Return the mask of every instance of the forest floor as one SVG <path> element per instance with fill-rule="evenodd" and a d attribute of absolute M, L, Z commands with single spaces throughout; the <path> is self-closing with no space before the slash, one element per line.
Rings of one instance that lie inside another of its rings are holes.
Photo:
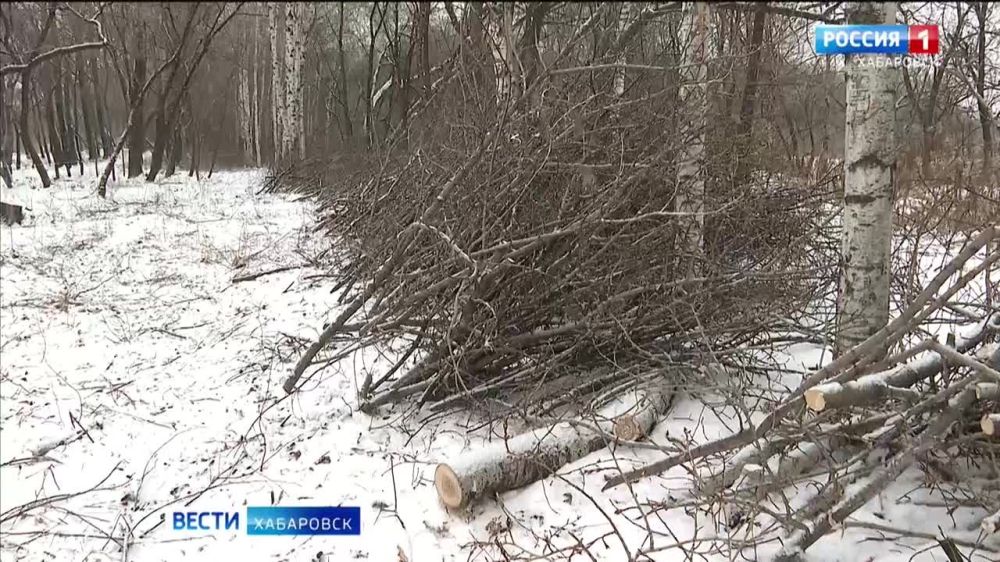
<path fill-rule="evenodd" d="M 330 241 L 311 232 L 316 222 L 310 206 L 283 195 L 258 194 L 264 171 L 222 171 L 200 181 L 180 175 L 148 183 L 138 180 L 113 185 L 109 201 L 95 197 L 93 170 L 45 189 L 24 189 L 34 176 L 21 169 L 11 196 L 31 209 L 24 224 L 0 231 L 0 533 L 0 561 L 115 560 L 142 562 L 187 560 L 322 561 L 363 559 L 402 562 L 529 559 L 627 560 L 624 550 L 650 549 L 653 560 L 725 560 L 704 539 L 741 539 L 754 532 L 734 513 L 712 514 L 679 508 L 647 521 L 633 519 L 639 505 L 680 494 L 690 481 L 684 468 L 603 494 L 604 476 L 663 456 L 657 451 L 624 449 L 594 453 L 540 482 L 489 501 L 464 514 L 448 514 L 438 501 L 432 482 L 435 463 L 474 448 L 505 427 L 482 427 L 472 415 L 457 414 L 429 421 L 394 409 L 374 417 L 355 411 L 357 386 L 368 370 L 385 370 L 394 351 L 359 353 L 323 371 L 288 399 L 279 387 L 303 349 L 337 310 L 339 297 L 324 274 L 334 263 Z M 243 511 L 246 505 L 360 505 L 363 520 L 360 537 L 253 537 L 241 531 L 174 531 L 169 518 L 172 511 Z M 852 520 L 972 541 L 982 510 L 933 508 L 943 491 L 930 492 L 915 469 L 855 515 Z M 809 550 L 812 560 L 947 560 L 934 541 L 851 527 L 825 538 Z M 734 430 L 735 413 L 708 394 L 681 397 L 653 434 L 702 441 Z M 787 369 L 783 383 L 794 386 L 798 373 L 828 359 L 820 347 L 800 344 L 781 352 Z M 233 279 L 281 267 L 292 268 L 242 282 Z M 772 544 L 744 555 L 752 561 L 778 548 Z M 995 553 L 978 552 L 972 560 L 989 560 Z M 679 541 L 683 547 L 659 550 Z"/>

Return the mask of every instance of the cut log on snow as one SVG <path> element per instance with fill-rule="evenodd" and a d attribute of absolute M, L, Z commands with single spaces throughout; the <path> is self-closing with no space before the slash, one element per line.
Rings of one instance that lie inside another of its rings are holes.
<path fill-rule="evenodd" d="M 12 203 L 0 202 L 0 222 L 10 225 L 22 223 L 24 215 L 22 206 Z"/>
<path fill-rule="evenodd" d="M 976 386 L 976 395 L 978 400 L 996 399 L 1000 398 L 1000 384 L 994 383 L 978 383 Z"/>
<path fill-rule="evenodd" d="M 981 420 L 981 428 L 986 435 L 995 436 L 1000 435 L 1000 413 L 985 414 Z"/>
<path fill-rule="evenodd" d="M 929 353 L 907 363 L 888 370 L 861 377 L 854 381 L 843 383 L 828 383 L 816 386 L 805 391 L 804 396 L 806 404 L 811 410 L 819 412 L 829 409 L 872 404 L 889 398 L 920 399 L 920 394 L 907 389 L 920 381 L 932 377 L 941 371 L 945 363 L 940 353 Z M 982 342 L 987 334 L 1000 328 L 1000 315 L 995 315 L 990 318 L 962 329 L 956 339 L 956 348 L 959 353 L 967 353 Z M 932 342 L 926 342 L 921 346 L 928 350 L 931 346 Z"/>
<path fill-rule="evenodd" d="M 1000 511 L 997 512 L 983 520 L 981 526 L 982 530 L 987 534 L 992 534 L 1000 532 Z"/>
<path fill-rule="evenodd" d="M 562 422 L 530 431 L 503 442 L 492 443 L 483 449 L 470 452 L 454 460 L 438 465 L 435 474 L 435 485 L 441 500 L 448 508 L 463 508 L 482 498 L 528 485 L 553 473 L 563 466 L 615 441 L 634 440 L 648 434 L 656 422 L 669 407 L 673 390 L 667 385 L 659 385 L 650 389 L 630 390 L 596 412 L 593 420 L 583 419 Z"/>

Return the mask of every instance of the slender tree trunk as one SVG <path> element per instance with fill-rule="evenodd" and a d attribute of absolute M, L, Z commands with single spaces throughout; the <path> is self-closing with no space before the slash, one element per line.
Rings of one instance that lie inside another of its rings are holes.
<path fill-rule="evenodd" d="M 104 158 L 108 158 L 113 148 L 113 143 L 110 131 L 110 127 L 106 115 L 106 92 L 107 94 L 106 82 L 104 83 L 105 87 L 98 93 L 99 78 L 96 57 L 92 57 L 90 61 L 91 76 L 94 95 L 96 114 L 96 131 L 99 136 Z"/>
<path fill-rule="evenodd" d="M 82 145 L 80 137 L 79 118 L 78 107 L 80 100 L 79 90 L 75 88 L 69 88 L 67 92 L 70 103 L 68 106 L 71 118 L 70 120 L 72 132 L 72 139 L 80 175 L 83 174 L 84 159 L 82 153 Z"/>
<path fill-rule="evenodd" d="M 77 88 L 84 128 L 85 139 L 89 158 L 94 161 L 98 161 L 98 145 L 94 114 L 93 101 L 94 98 L 89 87 L 89 81 L 85 79 L 84 66 L 81 59 L 82 55 L 78 54 L 76 58 L 76 68 Z"/>
<path fill-rule="evenodd" d="M 253 24 L 254 30 L 253 42 L 254 46 L 253 57 L 251 61 L 252 69 L 252 108 L 254 163 L 258 167 L 262 165 L 261 135 L 263 129 L 260 114 L 261 85 L 260 44 L 260 23 L 256 19 Z"/>
<path fill-rule="evenodd" d="M 340 96 L 340 105 L 342 113 L 342 138 L 344 143 L 350 147 L 353 143 L 354 135 L 353 126 L 350 114 L 347 85 L 347 72 L 346 68 L 344 43 L 343 39 L 344 35 L 344 15 L 345 3 L 340 1 L 338 35 L 337 39 L 338 47 L 338 59 L 340 74 L 339 84 Z M 423 5 L 422 1 L 419 5 Z"/>
<path fill-rule="evenodd" d="M 289 157 L 304 148 L 301 142 L 302 130 L 302 56 L 304 49 L 302 38 L 302 23 L 303 15 L 302 4 L 296 3 L 286 3 L 285 8 L 285 54 L 284 58 L 285 70 L 285 102 L 282 107 L 281 118 L 283 128 L 282 147 L 281 153 L 283 157 Z"/>
<path fill-rule="evenodd" d="M 10 109 L 12 105 L 8 105 L 6 95 L 6 77 L 0 76 L 0 177 L 8 188 L 12 187 L 11 166 L 11 148 L 13 144 L 13 136 L 12 118 Z"/>
<path fill-rule="evenodd" d="M 61 59 L 56 66 L 57 77 L 56 84 L 56 90 L 54 94 L 54 101 L 56 109 L 57 126 L 61 142 L 62 158 L 66 169 L 67 177 L 71 177 L 72 165 L 76 163 L 76 158 L 74 146 L 73 131 L 71 125 L 71 106 L 68 102 L 66 80 Z"/>
<path fill-rule="evenodd" d="M 63 150 L 63 143 L 60 134 L 56 112 L 57 98 L 56 91 L 54 88 L 46 104 L 47 112 L 47 128 L 48 126 L 50 152 L 52 153 L 55 179 L 60 179 L 60 166 L 64 165 L 65 161 L 65 154 Z"/>
<path fill-rule="evenodd" d="M 21 159 L 22 145 L 20 128 L 16 122 L 14 124 L 15 141 L 14 145 L 15 165 L 18 170 L 21 169 Z"/>
<path fill-rule="evenodd" d="M 762 54 L 763 34 L 766 21 L 766 1 L 756 5 L 753 17 L 748 54 L 746 78 L 741 104 L 739 122 L 736 136 L 743 149 L 739 151 L 734 183 L 741 184 L 746 183 L 749 179 L 750 166 L 748 161 L 753 143 L 753 124 Z"/>
<path fill-rule="evenodd" d="M 129 152 L 127 177 L 131 178 L 143 175 L 143 154 L 145 146 L 145 117 L 143 109 L 144 96 L 139 91 L 146 79 L 146 60 L 145 55 L 142 51 L 142 45 L 139 45 L 136 51 L 136 56 L 130 89 L 130 101 L 135 110 L 136 115 L 134 119 L 130 119 L 128 130 L 128 152 Z"/>
<path fill-rule="evenodd" d="M 164 177 L 169 177 L 175 174 L 177 165 L 179 161 L 182 148 L 181 143 L 181 136 L 180 125 L 174 127 L 172 138 L 169 146 L 169 150 L 166 165 L 164 171 Z"/>
<path fill-rule="evenodd" d="M 168 85 L 165 85 L 163 94 L 159 97 L 155 111 L 156 116 L 154 122 L 153 145 L 151 156 L 150 168 L 146 176 L 146 181 L 153 181 L 161 168 L 163 163 L 163 159 L 171 133 L 168 128 L 168 121 L 166 113 L 166 98 L 170 89 Z"/>
<path fill-rule="evenodd" d="M 273 160 L 276 164 L 282 159 L 283 140 L 282 121 L 285 110 L 285 88 L 282 71 L 283 67 L 278 31 L 281 27 L 280 19 L 282 12 L 279 3 L 271 1 L 268 5 L 269 15 L 269 33 L 271 53 L 272 83 L 271 91 L 272 97 L 272 132 Z"/>
<path fill-rule="evenodd" d="M 696 275 L 703 248 L 705 179 L 704 172 L 705 146 L 705 133 L 707 122 L 708 102 L 706 79 L 707 73 L 706 63 L 708 26 L 710 18 L 708 3 L 694 3 L 689 9 L 689 47 L 685 54 L 685 67 L 692 69 L 685 80 L 689 85 L 682 86 L 681 97 L 686 117 L 682 126 L 687 140 L 678 165 L 675 207 L 678 212 L 686 213 L 680 220 L 680 269 L 690 276 Z"/>
<path fill-rule="evenodd" d="M 414 36 L 416 44 L 415 50 L 416 54 L 418 79 L 422 97 L 427 98 L 430 93 L 431 80 L 430 75 L 431 70 L 430 63 L 429 47 L 430 33 L 429 34 L 432 4 L 428 2 L 416 2 L 415 7 Z M 340 47 L 342 48 L 342 41 Z"/>
<path fill-rule="evenodd" d="M 984 175 L 989 182 L 989 176 L 993 171 L 992 162 L 994 145 L 993 140 L 993 127 L 990 113 L 991 109 L 984 101 L 986 97 L 986 56 L 987 30 L 990 25 L 988 19 L 989 2 L 983 1 L 974 3 L 974 7 L 978 21 L 976 52 L 976 76 L 975 87 L 977 94 L 977 103 L 983 143 L 983 169 Z"/>
<path fill-rule="evenodd" d="M 890 250 L 891 245 L 895 156 L 895 113 L 897 73 L 894 68 L 876 68 L 872 65 L 861 65 L 852 56 L 847 63 L 846 97 L 847 103 L 844 172 L 845 178 L 841 276 L 836 345 L 837 354 L 842 354 L 875 333 L 887 323 L 889 314 Z M 870 2 L 855 3 L 848 19 L 854 24 L 872 24 L 895 21 L 895 4 Z"/>
<path fill-rule="evenodd" d="M 54 161 L 54 157 L 51 151 L 51 145 L 48 132 L 48 121 L 46 117 L 46 113 L 47 107 L 41 98 L 36 99 L 37 105 L 34 109 L 33 116 L 36 127 L 39 136 L 38 141 L 38 145 L 42 155 L 48 165 L 52 165 Z"/>
<path fill-rule="evenodd" d="M 613 90 L 616 98 L 620 98 L 624 95 L 625 89 L 627 55 L 626 50 L 623 48 L 616 58 L 616 65 L 613 84 Z M 620 37 L 626 26 L 629 16 L 629 3 L 622 3 L 622 9 L 617 21 L 617 36 Z"/>

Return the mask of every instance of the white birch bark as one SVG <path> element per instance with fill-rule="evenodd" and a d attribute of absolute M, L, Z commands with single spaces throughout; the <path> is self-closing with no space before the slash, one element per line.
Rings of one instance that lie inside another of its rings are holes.
<path fill-rule="evenodd" d="M 500 6 L 502 13 L 500 22 L 489 21 L 486 31 L 489 35 L 490 50 L 493 60 L 494 69 L 496 77 L 496 94 L 498 105 L 502 106 L 510 100 L 513 94 L 514 47 L 512 41 L 511 29 L 513 25 L 513 3 L 504 3 Z"/>
<path fill-rule="evenodd" d="M 889 312 L 890 248 L 892 229 L 893 195 L 895 156 L 895 114 L 897 71 L 893 68 L 879 68 L 849 56 L 846 68 L 846 124 L 844 174 L 845 179 L 840 291 L 836 348 L 838 353 L 843 353 L 863 341 L 887 324 Z M 856 4 L 850 16 L 851 23 L 876 23 L 895 20 L 895 4 L 885 3 L 885 13 L 880 3 L 864 2 Z"/>
<path fill-rule="evenodd" d="M 296 70 L 297 50 L 296 46 L 298 22 L 298 4 L 293 2 L 284 4 L 285 12 L 284 61 L 285 85 L 285 102 L 279 117 L 282 123 L 283 132 L 282 139 L 282 156 L 287 157 L 293 152 L 297 140 L 298 128 L 296 106 L 299 76 Z"/>
<path fill-rule="evenodd" d="M 709 4 L 702 2 L 685 4 L 688 12 L 687 36 L 689 40 L 683 57 L 686 70 L 683 74 L 685 84 L 680 89 L 683 120 L 681 129 L 684 139 L 684 146 L 678 163 L 675 207 L 678 212 L 690 214 L 680 217 L 680 242 L 678 250 L 681 256 L 681 263 L 687 274 L 692 275 L 696 273 L 696 264 L 701 254 L 703 243 L 705 181 L 704 177 L 705 131 L 708 108 L 706 84 L 707 72 L 706 61 L 709 18 Z"/>
<path fill-rule="evenodd" d="M 626 72 L 625 66 L 627 62 L 626 52 L 622 40 L 622 34 L 627 25 L 628 18 L 630 13 L 630 3 L 624 1 L 617 24 L 617 33 L 618 39 L 617 44 L 622 46 L 622 50 L 616 58 L 616 65 L 613 89 L 616 98 L 620 98 L 624 95 Z"/>
<path fill-rule="evenodd" d="M 253 43 L 254 47 L 251 63 L 251 86 L 253 94 L 251 100 L 253 134 L 252 138 L 253 144 L 253 152 L 255 165 L 259 167 L 261 164 L 261 147 L 260 136 L 262 128 L 260 118 L 260 98 L 261 94 L 260 87 L 259 65 L 260 43 L 260 25 L 256 18 L 253 24 L 254 28 Z"/>
<path fill-rule="evenodd" d="M 298 9 L 296 36 L 295 67 L 296 83 L 295 104 L 299 157 L 305 159 L 306 138 L 303 70 L 305 58 L 305 34 L 306 28 L 305 23 L 306 9 L 315 10 L 315 4 L 309 3 L 295 3 Z"/>
<path fill-rule="evenodd" d="M 281 8 L 280 4 L 272 1 L 268 4 L 269 18 L 269 34 L 270 38 L 272 77 L 271 83 L 272 101 L 272 137 L 274 152 L 274 162 L 279 161 L 283 155 L 283 134 L 282 127 L 285 108 L 285 90 L 283 76 L 283 69 L 278 32 L 280 28 Z"/>
<path fill-rule="evenodd" d="M 252 125 L 251 121 L 252 115 L 251 104 L 252 94 L 250 91 L 250 80 L 248 66 L 253 62 L 245 58 L 241 61 L 237 74 L 237 94 L 238 132 L 245 159 L 252 161 Z"/>
<path fill-rule="evenodd" d="M 928 351 L 906 363 L 887 370 L 863 376 L 847 383 L 831 382 L 815 386 L 804 392 L 804 398 L 808 407 L 816 411 L 871 404 L 883 401 L 893 397 L 905 398 L 910 397 L 919 399 L 921 395 L 915 391 L 908 391 L 909 387 L 938 374 L 944 366 L 944 361 L 940 354 Z M 968 326 L 959 331 L 955 347 L 961 353 L 966 353 L 981 343 L 995 328 L 991 320 L 987 319 L 979 323 Z"/>
<path fill-rule="evenodd" d="M 981 427 L 983 432 L 987 435 L 991 436 L 1000 435 L 1000 413 L 993 413 L 991 414 L 985 414 L 981 420 Z"/>
<path fill-rule="evenodd" d="M 467 453 L 456 459 L 438 465 L 435 474 L 435 484 L 442 502 L 450 508 L 463 508 L 484 497 L 519 488 L 552 474 L 565 464 L 575 461 L 615 440 L 647 435 L 660 416 L 669 408 L 672 390 L 665 384 L 652 389 L 630 391 L 612 401 L 597 412 L 595 424 L 563 422 L 530 431 L 501 443 L 494 443 L 482 449 Z"/>

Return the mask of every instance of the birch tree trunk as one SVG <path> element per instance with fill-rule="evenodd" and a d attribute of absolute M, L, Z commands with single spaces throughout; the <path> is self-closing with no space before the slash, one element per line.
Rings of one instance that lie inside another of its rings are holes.
<path fill-rule="evenodd" d="M 623 44 L 621 50 L 616 59 L 616 65 L 613 89 L 616 98 L 620 98 L 624 95 L 625 85 L 627 57 L 626 50 Z M 630 4 L 626 2 L 622 4 L 621 12 L 617 24 L 617 36 L 616 43 L 621 43 L 621 39 L 629 17 L 630 12 L 629 8 Z"/>
<path fill-rule="evenodd" d="M 271 77 L 272 107 L 272 132 L 273 156 L 274 162 L 280 161 L 282 156 L 283 142 L 282 120 L 285 110 L 285 90 L 283 76 L 283 69 L 278 32 L 280 25 L 281 12 L 279 4 L 271 1 L 268 5 L 269 15 L 269 27 L 272 73 Z"/>
<path fill-rule="evenodd" d="M 253 95 L 251 99 L 252 119 L 253 135 L 252 135 L 254 162 L 257 167 L 261 166 L 261 145 L 260 138 L 262 130 L 260 116 L 260 72 L 259 68 L 260 46 L 260 23 L 256 19 L 253 23 L 253 43 L 254 47 L 251 63 L 251 84 Z"/>
<path fill-rule="evenodd" d="M 251 70 L 247 67 L 253 62 L 245 58 L 240 61 L 237 73 L 236 89 L 237 105 L 237 130 L 245 161 L 252 161 L 253 156 L 252 127 L 252 94 L 250 90 L 251 83 L 250 76 Z M 245 37 L 249 36 L 248 32 Z"/>
<path fill-rule="evenodd" d="M 503 442 L 494 442 L 478 450 L 472 450 L 438 465 L 435 471 L 435 486 L 442 503 L 453 509 L 462 509 L 481 499 L 525 486 L 553 474 L 564 465 L 575 461 L 617 440 L 633 441 L 647 436 L 658 420 L 671 406 L 673 389 L 663 384 L 654 388 L 630 391 L 614 399 L 595 414 L 592 420 L 563 421 L 523 433 Z"/>
<path fill-rule="evenodd" d="M 283 127 L 281 157 L 288 157 L 295 153 L 301 133 L 301 59 L 300 52 L 302 48 L 301 41 L 301 21 L 302 13 L 301 4 L 288 2 L 285 6 L 285 39 L 284 43 L 285 99 L 279 118 Z"/>
<path fill-rule="evenodd" d="M 836 353 L 843 353 L 866 339 L 887 324 L 889 313 L 890 249 L 891 245 L 895 156 L 895 113 L 897 70 L 892 68 L 877 68 L 872 65 L 862 65 L 849 56 L 846 69 L 846 128 L 844 170 L 845 179 L 840 291 L 837 325 Z M 871 24 L 895 20 L 895 4 L 866 2 L 855 4 L 849 18 L 853 24 Z"/>
<path fill-rule="evenodd" d="M 297 10 L 295 52 L 295 72 L 296 78 L 295 101 L 297 144 L 300 158 L 305 159 L 306 139 L 304 89 L 303 69 L 305 64 L 306 39 L 305 34 L 306 28 L 305 21 L 307 5 L 313 11 L 311 19 L 315 18 L 315 4 L 307 3 L 295 3 Z"/>
<path fill-rule="evenodd" d="M 680 236 L 679 253 L 682 257 L 681 269 L 688 275 L 695 275 L 698 269 L 697 264 L 703 248 L 705 179 L 704 174 L 705 144 L 705 132 L 707 121 L 708 101 L 706 79 L 707 74 L 706 55 L 709 18 L 709 5 L 702 2 L 686 4 L 689 11 L 688 35 L 689 39 L 684 58 L 684 65 L 687 70 L 683 75 L 685 84 L 681 90 L 681 99 L 686 117 L 681 126 L 686 141 L 678 165 L 675 207 L 678 212 L 690 214 L 680 217 Z"/>

